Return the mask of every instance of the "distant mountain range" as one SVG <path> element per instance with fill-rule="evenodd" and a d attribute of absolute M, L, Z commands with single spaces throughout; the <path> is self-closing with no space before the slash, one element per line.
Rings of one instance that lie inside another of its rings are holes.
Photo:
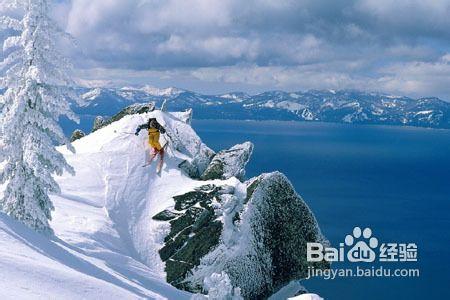
<path fill-rule="evenodd" d="M 350 90 L 315 90 L 299 92 L 270 91 L 255 95 L 251 95 L 240 92 L 236 92 L 219 95 L 206 95 L 176 88 L 168 88 L 162 89 L 147 86 L 140 88 L 129 87 L 117 88 L 80 88 L 78 91 L 82 100 L 82 104 L 72 103 L 72 108 L 81 118 L 81 125 L 72 124 L 66 120 L 62 121 L 64 129 L 68 132 L 76 128 L 89 131 L 96 115 L 107 117 L 113 115 L 123 108 L 131 104 L 153 102 L 160 107 L 165 100 L 169 110 L 174 111 L 193 108 L 195 119 L 227 119 L 315 121 L 345 123 L 368 124 L 401 125 L 440 128 L 450 128 L 450 103 L 433 97 L 416 99 L 379 93 L 372 93 Z"/>

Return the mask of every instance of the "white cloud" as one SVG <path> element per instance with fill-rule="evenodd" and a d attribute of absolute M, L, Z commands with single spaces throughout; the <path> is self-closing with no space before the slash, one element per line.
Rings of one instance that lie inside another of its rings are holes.
<path fill-rule="evenodd" d="M 194 39 L 186 38 L 176 35 L 172 35 L 168 40 L 161 43 L 157 46 L 157 51 L 160 55 L 168 52 L 173 53 L 183 53 L 188 54 L 192 52 L 197 52 L 208 55 L 214 56 L 218 58 L 240 58 L 245 57 L 251 59 L 257 56 L 260 46 L 258 40 L 249 40 L 237 37 L 224 37 L 216 36 L 198 40 Z"/>
<path fill-rule="evenodd" d="M 379 90 L 421 95 L 438 95 L 450 99 L 450 93 L 445 83 L 450 73 L 448 69 L 450 37 L 450 0 L 423 1 L 419 0 L 338 0 L 334 1 L 316 0 L 165 0 L 71 0 L 71 5 L 58 4 L 55 14 L 61 24 L 67 23 L 67 28 L 78 40 L 84 55 L 74 55 L 76 64 L 83 68 L 111 71 L 102 73 L 94 72 L 104 80 L 111 79 L 115 82 L 140 82 L 152 80 L 170 85 L 183 85 L 186 89 L 190 83 L 199 90 L 224 87 L 251 90 L 278 88 L 293 90 L 315 88 L 353 88 Z"/>
<path fill-rule="evenodd" d="M 139 1 L 136 10 L 137 14 L 135 15 L 137 27 L 142 33 L 167 32 L 180 32 L 194 30 L 197 32 L 210 31 L 212 26 L 214 28 L 226 27 L 230 25 L 232 21 L 231 12 L 231 3 L 234 1 L 222 0 L 193 0 L 189 1 L 181 0 L 170 0 L 166 1 Z"/>
<path fill-rule="evenodd" d="M 361 82 L 359 79 L 350 77 L 347 73 L 329 70 L 328 71 L 326 65 L 321 64 L 309 65 L 289 67 L 278 67 L 238 66 L 219 68 L 201 68 L 193 71 L 191 75 L 203 81 L 233 83 L 245 83 L 249 85 L 262 87 L 269 86 L 272 88 L 284 89 L 293 91 L 304 89 L 321 89 L 325 87 L 332 88 L 356 88 Z"/>
<path fill-rule="evenodd" d="M 445 63 L 450 63 L 450 53 L 447 53 L 441 57 L 442 61 Z"/>
<path fill-rule="evenodd" d="M 450 61 L 447 53 L 435 62 L 418 62 L 396 63 L 381 69 L 380 72 L 386 74 L 379 79 L 382 87 L 386 90 L 415 95 L 440 96 L 450 101 L 450 88 Z"/>

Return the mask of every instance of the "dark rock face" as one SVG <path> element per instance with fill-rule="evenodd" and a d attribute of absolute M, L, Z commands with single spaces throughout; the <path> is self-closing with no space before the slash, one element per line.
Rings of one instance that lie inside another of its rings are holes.
<path fill-rule="evenodd" d="M 254 148 L 253 144 L 249 142 L 244 142 L 246 143 L 236 145 L 229 149 L 218 152 L 213 158 L 209 165 L 205 171 L 201 176 L 201 179 L 203 180 L 224 179 L 222 180 L 228 179 L 234 176 L 235 177 L 242 181 L 245 177 L 245 167 L 248 162 L 249 161 Z"/>
<path fill-rule="evenodd" d="M 161 258 L 166 264 L 167 281 L 173 285 L 179 288 L 192 290 L 192 286 L 188 286 L 183 281 L 187 273 L 194 267 L 200 264 L 200 259 L 219 243 L 219 240 L 222 229 L 222 223 L 217 220 L 211 203 L 218 200 L 220 193 L 220 188 L 213 185 L 205 185 L 195 190 L 182 195 L 175 196 L 175 211 L 166 210 L 154 216 L 153 219 L 160 220 L 169 221 L 171 228 L 170 232 L 165 238 L 165 245 L 159 252 Z"/>
<path fill-rule="evenodd" d="M 161 212 L 154 216 L 153 217 L 154 220 L 162 221 L 166 221 L 174 219 L 180 216 L 181 214 L 176 213 L 169 210 L 165 210 Z"/>
<path fill-rule="evenodd" d="M 200 174 L 199 176 L 198 168 L 195 165 L 190 162 L 186 160 L 184 161 L 182 161 L 178 166 L 185 174 L 191 178 L 195 179 L 199 178 Z"/>
<path fill-rule="evenodd" d="M 187 193 L 183 195 L 173 197 L 175 201 L 175 210 L 183 210 L 192 206 L 198 203 L 203 207 L 208 207 L 211 203 L 212 199 L 214 199 L 218 194 L 219 188 L 213 185 L 205 185 L 193 191 Z"/>
<path fill-rule="evenodd" d="M 70 141 L 71 142 L 73 142 L 85 136 L 86 134 L 81 130 L 78 129 L 74 131 L 71 136 Z"/>

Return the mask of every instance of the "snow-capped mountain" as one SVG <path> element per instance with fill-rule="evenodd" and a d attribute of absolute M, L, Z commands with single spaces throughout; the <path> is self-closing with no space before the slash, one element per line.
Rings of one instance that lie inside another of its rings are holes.
<path fill-rule="evenodd" d="M 126 87 L 117 89 L 113 88 L 79 89 L 84 101 L 83 105 L 73 104 L 74 111 L 80 115 L 82 120 L 81 129 L 89 131 L 94 117 L 98 115 L 103 116 L 110 116 L 122 108 L 132 103 L 145 103 L 153 100 L 158 108 L 165 100 L 170 110 L 184 110 L 192 107 L 195 111 L 195 118 L 202 119 L 239 119 L 262 120 L 289 120 L 368 124 L 403 125 L 439 128 L 450 128 L 450 104 L 437 98 L 425 98 L 415 99 L 407 97 L 347 90 L 337 91 L 333 90 L 297 92 L 269 91 L 256 95 L 250 95 L 240 92 L 228 93 L 221 95 L 206 95 L 175 88 L 158 89 L 147 86 L 142 88 Z M 72 125 L 66 132 L 70 132 L 76 128 Z"/>
<path fill-rule="evenodd" d="M 290 283 L 306 277 L 307 267 L 328 268 L 327 264 L 306 262 L 306 242 L 327 243 L 312 212 L 284 175 L 278 172 L 264 174 L 245 181 L 245 167 L 251 156 L 253 145 L 249 142 L 215 153 L 202 142 L 190 125 L 190 112 L 170 113 L 159 111 L 137 114 L 117 114 L 116 120 L 73 142 L 76 152 L 72 153 L 63 146 L 58 148 L 76 172 L 75 176 L 66 173 L 56 179 L 61 188 L 61 194 L 50 196 L 55 208 L 51 225 L 56 235 L 50 238 L 42 236 L 0 212 L 0 251 L 2 267 L 0 271 L 0 295 L 7 299 L 189 299 L 195 292 L 209 292 L 213 299 L 256 299 L 265 298 Z M 166 129 L 170 136 L 164 165 L 160 176 L 155 173 L 155 164 L 143 167 L 148 155 L 146 134 L 136 135 L 128 134 L 150 117 L 155 117 Z M 290 286 L 290 297 L 297 292 Z M 208 299 L 200 294 L 193 299 Z"/>

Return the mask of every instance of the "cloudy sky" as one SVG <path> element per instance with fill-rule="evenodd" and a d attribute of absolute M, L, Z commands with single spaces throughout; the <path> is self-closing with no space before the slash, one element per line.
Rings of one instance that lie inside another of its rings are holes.
<path fill-rule="evenodd" d="M 80 77 L 88 84 L 148 84 L 160 87 L 173 86 L 209 93 L 238 90 L 254 93 L 266 90 L 279 89 L 292 91 L 310 89 L 338 89 L 351 88 L 416 96 L 438 96 L 450 101 L 450 0 L 227 0 L 60 0 L 54 8 L 55 19 L 78 40 L 78 44 L 72 55 Z"/>

